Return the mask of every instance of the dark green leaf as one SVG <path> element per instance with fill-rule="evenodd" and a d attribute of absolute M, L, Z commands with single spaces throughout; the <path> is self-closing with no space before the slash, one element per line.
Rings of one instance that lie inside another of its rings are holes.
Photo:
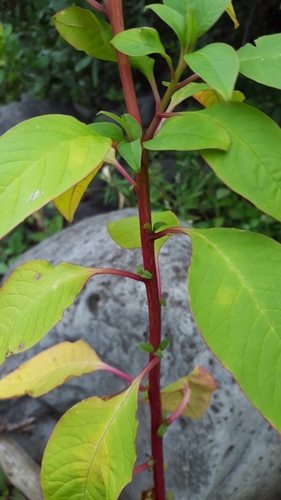
<path fill-rule="evenodd" d="M 148 343 L 142 343 L 138 345 L 138 349 L 142 351 L 151 353 L 155 350 L 152 344 Z"/>

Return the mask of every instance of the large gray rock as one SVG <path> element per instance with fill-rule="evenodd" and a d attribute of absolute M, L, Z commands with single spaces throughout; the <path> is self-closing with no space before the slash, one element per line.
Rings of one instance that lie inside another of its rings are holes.
<path fill-rule="evenodd" d="M 187 236 L 174 236 L 164 246 L 161 251 L 160 263 L 163 276 L 163 294 L 167 299 L 167 307 L 163 309 L 163 335 L 171 338 L 171 345 L 163 361 L 162 385 L 166 385 L 189 373 L 198 364 L 205 366 L 217 381 L 219 388 L 213 395 L 211 405 L 199 422 L 181 417 L 169 428 L 165 436 L 165 460 L 169 466 L 166 473 L 167 489 L 173 492 L 175 500 L 274 500 L 281 499 L 281 438 L 249 403 L 231 376 L 219 363 L 205 345 L 196 328 L 189 309 L 186 285 L 186 277 L 190 254 L 190 246 Z M 119 277 L 99 276 L 89 281 L 75 302 L 74 306 L 65 312 L 63 319 L 38 345 L 26 352 L 8 358 L 0 370 L 2 376 L 39 351 L 63 340 L 74 341 L 83 337 L 97 352 L 101 359 L 135 376 L 139 373 L 146 362 L 148 356 L 137 349 L 139 343 L 147 340 L 148 325 L 146 301 L 143 284 Z M 121 249 L 109 238 L 104 222 L 135 214 L 134 209 L 86 219 L 78 224 L 65 230 L 26 253 L 17 264 L 30 259 L 46 259 L 55 264 L 63 260 L 86 266 L 123 268 L 132 271 L 141 263 L 140 251 L 128 251 Z M 36 416 L 36 427 L 32 435 L 13 435 L 34 459 L 40 460 L 46 441 L 57 418 L 74 403 L 89 396 L 110 394 L 124 388 L 124 383 L 107 373 L 97 373 L 70 380 L 65 385 L 38 399 L 24 398 L 0 403 L 1 415 L 13 422 L 31 416 Z M 138 463 L 142 463 L 150 453 L 148 407 L 139 405 L 140 433 L 137 440 Z M 151 486 L 151 474 L 138 474 L 121 495 L 122 500 L 139 500 L 141 490 Z"/>

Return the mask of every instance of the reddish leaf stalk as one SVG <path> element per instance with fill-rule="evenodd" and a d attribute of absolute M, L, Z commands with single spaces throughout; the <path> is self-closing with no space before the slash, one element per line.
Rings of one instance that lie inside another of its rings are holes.
<path fill-rule="evenodd" d="M 150 467 L 151 469 L 151 465 L 147 462 L 144 463 L 139 465 L 134 468 L 133 475 L 135 475 L 139 473 L 149 469 Z"/>
<path fill-rule="evenodd" d="M 181 402 L 181 403 L 175 412 L 168 418 L 165 421 L 167 425 L 170 425 L 181 415 L 185 408 L 188 402 L 191 395 L 191 390 L 189 386 L 187 384 L 186 389 L 186 391 Z"/>
<path fill-rule="evenodd" d="M 86 0 L 94 9 L 106 15 L 107 15 L 107 9 L 96 0 Z"/>
<path fill-rule="evenodd" d="M 143 278 L 139 275 L 128 271 L 111 268 L 99 268 L 101 269 L 96 269 L 96 275 L 115 275 L 120 276 L 138 281 L 140 281 L 146 284 L 147 278 Z"/>
<path fill-rule="evenodd" d="M 133 382 L 134 379 L 125 373 L 109 365 L 105 364 L 103 364 L 102 367 L 102 369 L 109 372 L 130 383 Z M 146 389 L 141 383 L 139 389 L 142 392 L 146 390 Z"/>

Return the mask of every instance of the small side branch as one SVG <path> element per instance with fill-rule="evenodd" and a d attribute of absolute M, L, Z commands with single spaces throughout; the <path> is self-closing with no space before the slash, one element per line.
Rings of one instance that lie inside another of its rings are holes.
<path fill-rule="evenodd" d="M 200 78 L 199 75 L 195 74 L 187 78 L 181 82 L 176 85 L 173 93 L 188 85 L 190 83 L 194 81 L 195 81 Z"/>
<path fill-rule="evenodd" d="M 168 426 L 170 425 L 181 415 L 185 408 L 189 400 L 191 394 L 191 390 L 189 386 L 187 384 L 186 387 L 186 391 L 181 402 L 181 403 L 177 409 L 170 417 L 165 420 L 165 422 Z"/>
<path fill-rule="evenodd" d="M 96 10 L 108 16 L 108 14 L 107 9 L 96 0 L 86 0 L 89 5 L 90 5 Z"/>
<path fill-rule="evenodd" d="M 96 271 L 95 275 L 113 275 L 120 276 L 138 281 L 145 283 L 146 283 L 146 279 L 141 277 L 141 276 L 131 272 L 123 270 L 110 268 L 99 268 L 101 269 L 96 269 Z"/>
<path fill-rule="evenodd" d="M 175 227 L 173 228 L 169 228 L 162 231 L 161 232 L 152 234 L 149 238 L 153 241 L 154 241 L 165 236 L 171 236 L 175 234 L 182 234 L 187 235 L 185 228 L 181 227 Z"/>

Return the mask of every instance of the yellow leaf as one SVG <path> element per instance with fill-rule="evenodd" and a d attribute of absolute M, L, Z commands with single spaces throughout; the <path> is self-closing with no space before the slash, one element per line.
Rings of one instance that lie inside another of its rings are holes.
<path fill-rule="evenodd" d="M 233 7 L 232 3 L 231 1 L 226 9 L 227 14 L 229 15 L 234 24 L 234 28 L 237 29 L 240 25 L 238 21 Z"/>
<path fill-rule="evenodd" d="M 2 379 L 0 381 L 0 399 L 5 399 L 12 398 L 28 394 L 33 397 L 37 397 L 47 393 L 65 382 L 72 377 L 88 373 L 102 369 L 106 366 L 99 358 L 93 349 L 83 340 L 79 340 L 73 343 L 67 342 L 60 343 L 50 348 L 35 356 Z"/>
<path fill-rule="evenodd" d="M 63 216 L 70 222 L 72 222 L 75 212 L 78 206 L 83 195 L 91 181 L 95 176 L 98 172 L 102 166 L 103 162 L 102 162 L 87 176 L 78 183 L 70 188 L 64 193 L 58 197 L 54 199 L 54 203 L 56 207 Z"/>
<path fill-rule="evenodd" d="M 221 102 L 225 102 L 221 95 L 216 91 L 211 89 L 207 90 L 204 90 L 193 94 L 193 98 L 194 98 L 201 104 L 206 108 L 210 107 L 215 104 Z M 244 101 L 245 97 L 243 93 L 238 91 L 234 91 L 232 95 L 231 101 L 236 101 L 240 102 Z"/>
<path fill-rule="evenodd" d="M 175 412 L 180 405 L 186 390 L 187 384 L 191 390 L 191 394 L 187 404 L 182 414 L 183 415 L 193 419 L 199 419 L 208 407 L 210 402 L 210 396 L 217 388 L 216 382 L 206 369 L 199 365 L 190 374 L 169 385 L 161 390 L 162 409 L 170 413 Z M 142 401 L 148 404 L 148 398 Z"/>

